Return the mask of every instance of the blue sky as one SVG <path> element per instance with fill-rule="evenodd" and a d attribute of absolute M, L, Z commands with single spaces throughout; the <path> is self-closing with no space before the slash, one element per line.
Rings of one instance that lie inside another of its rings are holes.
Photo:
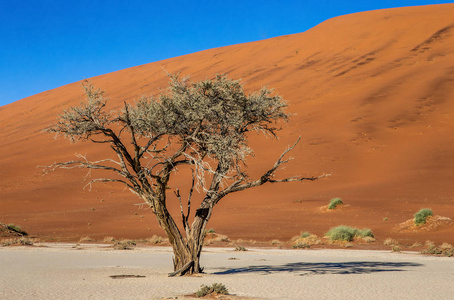
<path fill-rule="evenodd" d="M 28 96 L 83 79 L 151 62 L 213 48 L 302 32 L 332 17 L 362 11 L 395 7 L 447 3 L 453 1 L 408 1 L 400 0 L 378 1 L 367 0 L 355 1 L 306 1 L 302 0 L 256 1 L 224 1 L 220 0 L 202 1 L 187 1 L 179 0 L 169 1 L 137 0 L 111 1 L 85 0 L 74 1 L 50 0 L 0 0 L 0 107 Z"/>

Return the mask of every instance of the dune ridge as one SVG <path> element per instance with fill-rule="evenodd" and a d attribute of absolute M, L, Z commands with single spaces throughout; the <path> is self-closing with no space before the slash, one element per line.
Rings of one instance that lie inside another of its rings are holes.
<path fill-rule="evenodd" d="M 328 179 L 305 184 L 270 185 L 228 197 L 216 208 L 209 226 L 233 238 L 250 238 L 259 240 L 288 239 L 303 230 L 321 235 L 331 227 L 342 224 L 370 228 L 381 238 L 391 237 L 404 240 L 427 240 L 454 242 L 454 226 L 417 234 L 392 232 L 394 226 L 411 218 L 420 208 L 429 207 L 438 215 L 454 218 L 454 204 L 451 185 L 454 178 L 454 98 L 454 3 L 373 11 L 337 17 L 324 22 L 306 32 L 254 42 L 213 49 L 130 68 L 89 79 L 97 86 L 106 90 L 113 108 L 122 101 L 133 101 L 143 94 L 154 95 L 167 87 L 167 80 L 164 70 L 171 73 L 179 71 L 195 80 L 209 78 L 218 73 L 225 73 L 234 78 L 241 78 L 247 90 L 255 90 L 265 85 L 275 88 L 289 103 L 289 112 L 295 115 L 281 132 L 281 139 L 276 141 L 256 136 L 251 136 L 251 145 L 257 156 L 247 162 L 253 174 L 257 174 L 273 162 L 286 146 L 301 136 L 302 140 L 292 154 L 297 159 L 280 174 L 316 175 L 333 172 Z M 0 108 L 1 131 L 0 164 L 0 222 L 17 223 L 30 234 L 58 240 L 73 240 L 83 236 L 101 237 L 108 236 L 138 238 L 162 233 L 149 210 L 139 208 L 140 199 L 117 185 L 98 185 L 90 192 L 83 190 L 85 171 L 59 171 L 43 176 L 38 166 L 72 159 L 75 152 L 86 154 L 92 158 L 101 157 L 105 150 L 88 143 L 72 144 L 42 132 L 66 106 L 78 104 L 83 94 L 78 82 L 32 96 Z M 341 197 L 349 208 L 325 215 L 319 210 L 334 197 Z M 177 179 L 171 187 L 188 187 L 189 182 Z M 179 209 L 175 198 L 174 208 Z"/>

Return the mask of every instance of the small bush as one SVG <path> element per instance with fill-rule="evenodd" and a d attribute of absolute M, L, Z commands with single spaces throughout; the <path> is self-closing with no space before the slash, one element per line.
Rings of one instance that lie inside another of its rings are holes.
<path fill-rule="evenodd" d="M 233 250 L 238 251 L 247 251 L 247 249 L 245 247 L 241 246 L 235 246 L 237 247 Z"/>
<path fill-rule="evenodd" d="M 11 230 L 23 235 L 28 235 L 25 231 L 21 230 L 21 227 L 17 225 L 12 224 L 8 224 L 7 226 L 9 230 Z"/>
<path fill-rule="evenodd" d="M 207 233 L 216 233 L 216 231 L 212 228 L 211 228 L 207 230 Z"/>
<path fill-rule="evenodd" d="M 104 243 L 111 243 L 116 241 L 114 237 L 108 236 L 109 237 L 105 237 L 103 240 Z"/>
<path fill-rule="evenodd" d="M 300 235 L 301 238 L 307 238 L 307 237 L 311 236 L 311 233 L 307 232 L 302 232 Z"/>
<path fill-rule="evenodd" d="M 340 198 L 332 198 L 328 206 L 328 209 L 335 209 L 338 205 L 342 205 L 343 203 L 342 199 Z"/>
<path fill-rule="evenodd" d="M 205 285 L 201 285 L 200 289 L 196 292 L 196 296 L 199 297 L 203 297 L 212 293 L 227 295 L 229 295 L 227 288 L 222 284 L 220 283 L 214 283 L 210 286 Z"/>
<path fill-rule="evenodd" d="M 310 248 L 310 244 L 301 242 L 297 242 L 296 244 L 292 246 L 292 248 L 297 249 L 299 249 Z"/>
<path fill-rule="evenodd" d="M 341 241 L 346 241 L 350 242 L 353 241 L 354 237 L 363 237 L 361 238 L 369 237 L 374 238 L 374 236 L 371 230 L 367 228 L 365 228 L 361 230 L 347 226 L 341 226 L 335 227 L 330 229 L 326 234 L 332 241 L 336 240 Z"/>
<path fill-rule="evenodd" d="M 345 226 L 340 226 L 332 228 L 325 234 L 330 237 L 331 240 L 352 241 L 356 234 L 357 230 L 351 227 Z"/>
<path fill-rule="evenodd" d="M 34 240 L 27 237 L 23 237 L 19 238 L 19 243 L 22 245 L 32 245 L 34 244 Z"/>
<path fill-rule="evenodd" d="M 159 244 L 164 242 L 164 239 L 162 237 L 155 235 L 151 236 L 153 237 L 147 239 L 147 242 L 153 244 Z"/>
<path fill-rule="evenodd" d="M 427 249 L 421 251 L 421 253 L 426 254 L 444 255 L 450 257 L 454 256 L 454 250 L 453 246 L 447 243 L 443 243 L 440 247 L 436 247 L 436 245 L 431 241 L 427 241 L 425 245 L 426 245 Z"/>
<path fill-rule="evenodd" d="M 374 234 L 373 233 L 370 229 L 366 228 L 359 230 L 358 231 L 356 235 L 361 237 L 365 238 L 367 237 L 374 238 Z"/>
<path fill-rule="evenodd" d="M 418 226 L 426 223 L 426 221 L 427 217 L 432 216 L 433 216 L 433 213 L 431 209 L 425 208 L 417 212 L 414 216 L 414 221 L 415 225 L 419 225 Z"/>
<path fill-rule="evenodd" d="M 401 249 L 399 245 L 393 245 L 392 248 L 392 252 L 401 252 Z"/>
<path fill-rule="evenodd" d="M 122 241 L 116 241 L 113 246 L 115 250 L 132 250 L 133 248 L 136 244 L 134 241 L 128 240 L 124 240 Z"/>
<path fill-rule="evenodd" d="M 386 245 L 398 245 L 399 243 L 395 240 L 391 238 L 387 238 L 387 240 L 386 238 L 383 244 Z"/>

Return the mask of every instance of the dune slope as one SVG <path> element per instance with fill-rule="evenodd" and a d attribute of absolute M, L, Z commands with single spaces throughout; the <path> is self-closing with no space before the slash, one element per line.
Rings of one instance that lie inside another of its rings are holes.
<path fill-rule="evenodd" d="M 124 100 L 132 101 L 142 94 L 155 94 L 166 87 L 167 81 L 163 68 L 170 73 L 179 71 L 195 80 L 213 77 L 217 73 L 227 73 L 230 77 L 241 78 L 247 90 L 254 90 L 266 85 L 273 88 L 289 102 L 289 112 L 295 115 L 281 132 L 281 139 L 276 141 L 257 136 L 250 137 L 256 156 L 248 161 L 252 174 L 258 174 L 272 164 L 282 151 L 301 135 L 302 139 L 293 153 L 295 160 L 281 174 L 316 175 L 333 172 L 331 177 L 316 182 L 266 186 L 226 197 L 216 209 L 209 226 L 231 237 L 264 240 L 278 239 L 286 240 L 304 230 L 321 235 L 331 227 L 341 224 L 371 228 L 378 238 L 392 237 L 403 240 L 427 240 L 454 242 L 454 226 L 449 226 L 426 232 L 400 233 L 394 230 L 396 225 L 409 219 L 421 208 L 429 207 L 438 215 L 454 218 L 454 199 L 452 193 L 454 158 L 454 4 L 446 4 L 365 12 L 331 19 L 305 32 L 261 41 L 213 49 L 139 66 L 92 78 L 92 83 L 106 91 L 113 107 Z M 107 236 L 138 238 L 162 233 L 150 211 L 140 207 L 140 199 L 118 185 L 96 185 L 91 191 L 83 190 L 85 171 L 57 171 L 42 177 L 40 166 L 73 159 L 75 153 L 83 153 L 92 158 L 101 157 L 106 149 L 87 143 L 72 144 L 42 132 L 66 106 L 79 104 L 82 94 L 79 82 L 29 97 L 0 108 L 1 131 L 0 164 L 0 222 L 15 223 L 31 234 L 50 239 L 65 240 L 88 236 L 99 238 Z M 348 206 L 340 211 L 328 212 L 319 209 L 333 197 L 341 197 Z M 189 182 L 177 179 L 172 187 L 187 187 Z"/>

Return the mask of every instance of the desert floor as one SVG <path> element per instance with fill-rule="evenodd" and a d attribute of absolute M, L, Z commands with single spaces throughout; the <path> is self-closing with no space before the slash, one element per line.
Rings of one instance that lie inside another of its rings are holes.
<path fill-rule="evenodd" d="M 265 299 L 443 299 L 449 299 L 454 293 L 454 258 L 424 256 L 414 253 L 392 253 L 387 251 L 333 250 L 288 250 L 252 249 L 242 252 L 234 251 L 230 248 L 206 248 L 202 255 L 202 262 L 206 273 L 200 276 L 169 278 L 166 273 L 172 270 L 172 253 L 169 247 L 144 247 L 126 251 L 114 250 L 104 245 L 84 245 L 77 247 L 73 244 L 41 244 L 45 247 L 9 247 L 0 248 L 0 299 L 161 299 L 165 297 L 179 297 L 193 293 L 199 289 L 200 285 L 221 282 L 229 289 L 230 293 L 238 296 Z M 146 277 L 121 279 L 112 279 L 111 275 L 140 275 Z"/>

